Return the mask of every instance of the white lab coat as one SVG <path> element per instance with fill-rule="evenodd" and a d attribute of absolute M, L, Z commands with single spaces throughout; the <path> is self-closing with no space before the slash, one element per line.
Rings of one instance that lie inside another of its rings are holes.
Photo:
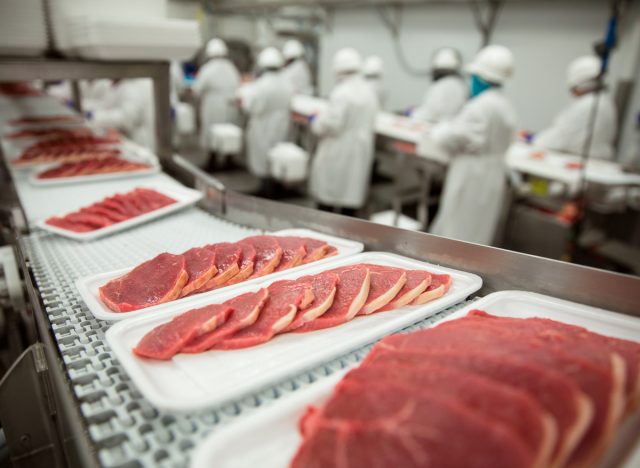
<path fill-rule="evenodd" d="M 451 119 L 458 114 L 468 99 L 469 95 L 469 91 L 467 83 L 458 75 L 448 75 L 437 80 L 432 83 L 425 94 L 422 104 L 413 112 L 412 117 L 418 120 L 430 123 L 436 123 Z"/>
<path fill-rule="evenodd" d="M 285 67 L 282 71 L 283 76 L 290 82 L 295 94 L 313 95 L 313 89 L 310 70 L 308 65 L 304 59 L 298 58 Z"/>
<path fill-rule="evenodd" d="M 587 136 L 591 114 L 597 93 L 593 92 L 578 97 L 555 118 L 551 126 L 534 137 L 533 144 L 539 148 L 575 154 L 582 154 Z M 602 91 L 599 95 L 597 114 L 590 148 L 589 157 L 598 159 L 611 160 L 614 155 L 613 145 L 616 132 L 617 121 L 615 104 L 608 92 Z"/>
<path fill-rule="evenodd" d="M 503 210 L 503 204 L 506 194 L 506 179 L 504 155 L 515 137 L 516 129 L 516 117 L 514 109 L 500 89 L 493 88 L 488 90 L 469 101 L 452 121 L 442 123 L 433 128 L 432 137 L 437 144 L 451 155 L 452 160 L 447 173 L 439 211 L 430 230 L 434 234 L 465 241 L 490 245 L 495 240 L 497 227 Z"/>
<path fill-rule="evenodd" d="M 371 87 L 374 93 L 378 99 L 378 105 L 380 110 L 384 109 L 386 100 L 386 93 L 383 86 L 383 81 L 382 77 L 365 77 L 365 80 Z"/>
<path fill-rule="evenodd" d="M 202 67 L 198 74 L 193 87 L 194 93 L 200 97 L 200 139 L 202 147 L 207 147 L 211 125 L 218 123 L 238 123 L 238 112 L 235 103 L 236 92 L 240 84 L 240 75 L 232 62 L 225 58 L 213 58 Z"/>
<path fill-rule="evenodd" d="M 112 92 L 105 96 L 105 105 L 94 111 L 92 120 L 95 125 L 102 128 L 116 128 L 122 131 L 135 142 L 155 152 L 156 147 L 155 134 L 155 110 L 153 92 L 153 82 L 149 79 L 135 79 L 123 80 L 116 84 Z"/>
<path fill-rule="evenodd" d="M 377 99 L 372 89 L 360 75 L 351 75 L 336 85 L 331 94 L 327 108 L 318 115 L 311 128 L 313 133 L 321 138 L 312 165 L 310 189 L 312 195 L 318 202 L 336 207 L 361 208 L 365 203 L 370 181 L 370 174 L 374 156 L 374 124 L 378 108 Z"/>
<path fill-rule="evenodd" d="M 262 178 L 268 177 L 269 173 L 268 154 L 271 149 L 279 143 L 286 140 L 290 126 L 290 102 L 293 95 L 293 90 L 288 82 L 280 72 L 267 71 L 251 85 L 251 91 L 243 98 L 242 105 L 249 118 L 247 129 L 247 146 L 248 166 L 251 173 Z"/>

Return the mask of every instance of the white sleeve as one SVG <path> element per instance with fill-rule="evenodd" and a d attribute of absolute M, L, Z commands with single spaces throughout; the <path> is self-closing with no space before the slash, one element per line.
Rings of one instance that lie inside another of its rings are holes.
<path fill-rule="evenodd" d="M 566 152 L 575 152 L 574 144 L 571 143 L 578 140 L 585 129 L 590 110 L 590 106 L 585 106 L 580 102 L 575 102 L 565 109 L 553 120 L 552 125 L 548 128 L 535 135 L 532 143 L 537 147 L 544 149 Z"/>
<path fill-rule="evenodd" d="M 318 136 L 322 136 L 332 134 L 337 134 L 343 126 L 346 114 L 347 104 L 339 95 L 333 94 L 332 95 L 329 100 L 327 108 L 318 114 L 317 118 L 312 124 L 311 129 L 314 134 Z"/>
<path fill-rule="evenodd" d="M 449 122 L 443 122 L 433 128 L 432 137 L 437 143 L 451 154 L 475 153 L 486 145 L 488 121 L 487 116 L 483 114 L 477 106 L 467 105 L 462 110 L 459 115 Z"/>

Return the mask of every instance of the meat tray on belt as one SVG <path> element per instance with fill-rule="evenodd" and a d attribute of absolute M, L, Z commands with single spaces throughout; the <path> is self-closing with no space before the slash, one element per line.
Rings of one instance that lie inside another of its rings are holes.
<path fill-rule="evenodd" d="M 548 319 L 498 317 L 475 309 L 464 317 L 424 330 L 387 337 L 377 344 L 359 367 L 349 372 L 334 389 L 327 403 L 320 407 L 309 407 L 298 422 L 303 441 L 291 463 L 296 468 L 380 466 L 427 467 L 580 467 L 595 466 L 623 420 L 640 403 L 640 344 L 597 334 L 583 328 Z"/>
<path fill-rule="evenodd" d="M 64 178 L 104 174 L 141 171 L 151 169 L 151 164 L 131 161 L 114 156 L 108 156 L 103 158 L 89 159 L 61 164 L 46 170 L 38 174 L 37 178 L 42 180 L 47 179 L 51 179 Z"/>
<path fill-rule="evenodd" d="M 176 353 L 198 353 L 210 350 L 229 350 L 245 348 L 265 343 L 278 334 L 289 332 L 302 333 L 338 326 L 347 322 L 359 315 L 366 315 L 400 308 L 406 305 L 420 305 L 440 297 L 447 292 L 451 284 L 451 277 L 445 274 L 439 275 L 423 270 L 414 270 L 363 263 L 336 268 L 291 280 L 277 281 L 258 291 L 245 293 L 230 299 L 221 304 L 213 304 L 190 310 L 151 330 L 142 338 L 133 351 L 140 357 L 163 360 L 171 359 Z"/>
<path fill-rule="evenodd" d="M 72 162 L 93 159 L 112 157 L 119 155 L 121 150 L 113 146 L 120 142 L 120 137 L 115 134 L 110 134 L 103 136 L 73 136 L 42 140 L 27 147 L 17 159 L 12 160 L 12 164 L 16 166 L 23 166 L 33 164 L 39 164 L 53 162 Z"/>

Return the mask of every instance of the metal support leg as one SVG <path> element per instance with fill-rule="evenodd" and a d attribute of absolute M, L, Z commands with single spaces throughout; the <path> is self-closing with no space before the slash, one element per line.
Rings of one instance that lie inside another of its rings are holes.
<path fill-rule="evenodd" d="M 161 65 L 153 76 L 153 84 L 155 108 L 155 121 L 156 151 L 164 168 L 171 165 L 172 149 L 172 129 L 170 95 L 169 62 Z"/>
<path fill-rule="evenodd" d="M 71 83 L 72 98 L 73 100 L 75 110 L 80 114 L 83 114 L 82 99 L 82 93 L 80 88 L 80 84 L 78 80 L 72 80 Z"/>
<path fill-rule="evenodd" d="M 420 174 L 419 199 L 418 204 L 418 210 L 417 215 L 419 223 L 420 221 L 421 230 L 426 230 L 429 223 L 429 206 L 432 178 L 432 174 L 430 170 L 424 166 L 417 169 Z"/>
<path fill-rule="evenodd" d="M 399 224 L 399 220 L 402 209 L 402 177 L 406 160 L 406 153 L 399 151 L 395 151 L 395 156 L 396 170 L 394 178 L 394 193 L 392 201 L 392 207 L 394 212 L 393 225 L 397 227 Z"/>

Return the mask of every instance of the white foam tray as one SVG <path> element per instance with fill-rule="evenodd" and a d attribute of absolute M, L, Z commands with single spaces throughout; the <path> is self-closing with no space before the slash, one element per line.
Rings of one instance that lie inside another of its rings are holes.
<path fill-rule="evenodd" d="M 118 359 L 142 394 L 155 406 L 163 410 L 183 412 L 219 405 L 251 393 L 372 342 L 383 336 L 406 327 L 465 299 L 481 287 L 482 281 L 479 276 L 430 264 L 397 255 L 378 252 L 369 252 L 345 258 L 327 265 L 318 265 L 280 277 L 279 279 L 294 279 L 304 275 L 317 273 L 341 266 L 362 263 L 370 263 L 412 269 L 422 269 L 441 274 L 446 273 L 452 275 L 453 283 L 448 293 L 442 297 L 429 303 L 366 316 L 360 316 L 345 324 L 332 328 L 306 333 L 289 333 L 280 335 L 266 343 L 246 349 L 208 352 L 192 355 L 178 355 L 168 361 L 155 361 L 136 357 L 131 350 L 148 331 L 195 306 L 222 302 L 243 293 L 260 289 L 273 281 L 268 281 L 212 296 L 189 307 L 179 307 L 147 317 L 141 317 L 117 323 L 106 332 L 106 339 Z"/>
<path fill-rule="evenodd" d="M 214 432 L 197 447 L 191 462 L 190 468 L 204 468 L 211 465 L 220 468 L 241 468 L 247 466 L 259 466 L 263 468 L 283 468 L 288 466 L 302 440 L 298 430 L 298 422 L 308 404 L 323 405 L 342 375 L 327 377 L 266 409 L 230 425 L 221 431 Z M 640 341 L 640 319 L 534 293 L 519 291 L 504 291 L 491 294 L 450 315 L 437 324 L 462 317 L 473 309 L 480 309 L 495 315 L 520 318 L 535 317 L 548 318 L 583 327 L 604 335 Z M 247 450 L 247 441 L 251 441 L 250 450 Z M 635 465 L 624 464 L 625 468 L 630 468 Z"/>
<path fill-rule="evenodd" d="M 138 188 L 146 188 L 155 190 L 176 200 L 176 202 L 164 207 L 103 228 L 88 232 L 74 232 L 46 224 L 46 219 L 42 219 L 36 223 L 37 227 L 43 230 L 78 241 L 89 241 L 117 233 L 133 227 L 153 220 L 177 211 L 194 204 L 202 198 L 201 192 L 178 185 L 160 184 L 139 184 Z M 88 200 L 86 206 L 90 205 L 103 199 L 104 197 L 94 200 Z M 62 213 L 57 216 L 64 216 L 70 213 Z"/>
<path fill-rule="evenodd" d="M 186 307 L 191 308 L 196 304 L 208 303 L 210 297 L 215 296 L 223 291 L 228 291 L 240 288 L 244 288 L 248 285 L 263 283 L 267 279 L 279 278 L 295 272 L 332 262 L 339 258 L 350 256 L 362 252 L 364 248 L 362 243 L 305 229 L 287 229 L 268 234 L 278 236 L 295 236 L 308 237 L 324 241 L 338 249 L 337 255 L 320 260 L 311 264 L 303 265 L 281 272 L 271 274 L 265 277 L 258 278 L 197 295 L 187 297 L 162 304 L 127 313 L 115 312 L 106 307 L 99 297 L 99 288 L 108 282 L 127 273 L 137 265 L 122 269 L 81 278 L 76 281 L 76 285 L 81 296 L 92 314 L 97 318 L 102 320 L 117 321 L 128 319 L 140 315 L 156 314 L 163 311 Z"/>

